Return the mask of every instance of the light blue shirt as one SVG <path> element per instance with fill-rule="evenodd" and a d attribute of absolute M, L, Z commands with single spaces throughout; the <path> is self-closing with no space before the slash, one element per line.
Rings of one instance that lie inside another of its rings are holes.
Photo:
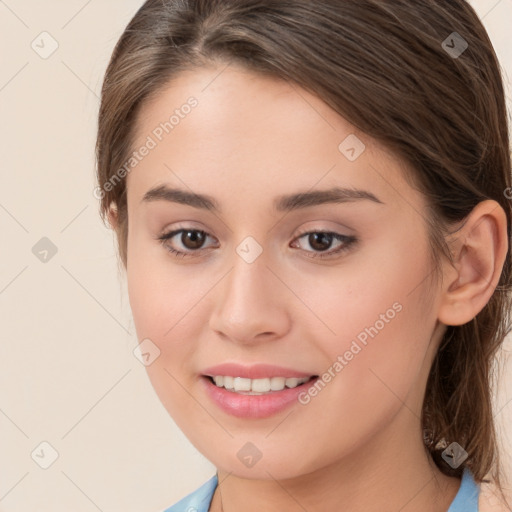
<path fill-rule="evenodd" d="M 208 512 L 213 495 L 218 483 L 217 477 L 215 474 L 213 477 L 196 490 L 163 512 Z M 465 468 L 463 474 L 459 490 L 447 512 L 478 512 L 478 500 L 480 491 L 480 487 L 475 482 L 472 474 L 468 468 Z"/>

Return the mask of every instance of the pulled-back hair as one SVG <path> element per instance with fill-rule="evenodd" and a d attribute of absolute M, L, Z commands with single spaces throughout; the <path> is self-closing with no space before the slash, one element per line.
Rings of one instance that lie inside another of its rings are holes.
<path fill-rule="evenodd" d="M 428 379 L 421 417 L 426 450 L 445 475 L 461 477 L 464 467 L 469 467 L 478 483 L 484 481 L 488 473 L 502 492 L 498 439 L 492 405 L 492 393 L 496 356 L 510 328 L 511 253 L 510 248 L 511 206 L 507 191 L 511 191 L 511 163 L 506 103 L 499 63 L 487 34 L 472 7 L 465 0 L 199 0 L 147 0 L 136 13 L 116 45 L 103 83 L 96 148 L 98 182 L 103 220 L 111 209 L 116 211 L 119 252 L 124 266 L 127 262 L 127 237 L 128 227 L 125 171 L 114 185 L 112 180 L 132 154 L 137 117 L 143 104 L 163 90 L 182 71 L 210 65 L 225 66 L 232 63 L 261 74 L 287 80 L 315 94 L 358 129 L 378 141 L 407 163 L 407 181 L 423 193 L 429 204 L 429 238 L 436 277 L 442 255 L 453 261 L 445 239 L 452 225 L 464 220 L 478 203 L 488 198 L 497 201 L 506 213 L 509 248 L 497 288 L 481 312 L 465 325 L 448 326 L 434 359 Z M 446 463 L 442 455 L 445 446 L 456 441 L 469 455 L 458 468 Z"/>

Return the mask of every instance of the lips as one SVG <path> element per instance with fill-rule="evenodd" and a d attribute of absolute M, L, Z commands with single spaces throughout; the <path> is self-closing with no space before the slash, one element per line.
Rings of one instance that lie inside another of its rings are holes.
<path fill-rule="evenodd" d="M 220 365 L 204 369 L 200 381 L 204 391 L 215 404 L 222 410 L 232 416 L 248 419 L 259 419 L 269 417 L 283 411 L 298 402 L 298 396 L 304 392 L 318 380 L 318 376 L 298 370 L 273 365 L 261 364 L 248 366 L 232 363 L 225 363 Z M 275 381 L 277 386 L 279 380 L 290 379 L 291 388 L 287 387 L 279 390 L 271 390 L 267 392 L 238 391 L 217 386 L 213 379 L 221 377 L 224 382 L 227 376 L 234 383 L 238 380 L 261 384 L 264 380 Z"/>

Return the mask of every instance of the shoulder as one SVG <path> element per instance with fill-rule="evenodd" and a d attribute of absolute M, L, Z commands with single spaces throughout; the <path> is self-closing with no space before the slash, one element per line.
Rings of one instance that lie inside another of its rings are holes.
<path fill-rule="evenodd" d="M 480 483 L 480 490 L 478 508 L 479 512 L 511 512 L 511 509 L 507 507 L 503 502 L 503 498 L 501 498 L 499 491 L 492 483 Z M 512 496 L 504 491 L 508 500 L 512 505 Z"/>
<path fill-rule="evenodd" d="M 164 512 L 208 512 L 209 507 L 216 487 L 217 487 L 217 475 L 215 475 L 198 488 L 175 504 L 163 511 Z"/>

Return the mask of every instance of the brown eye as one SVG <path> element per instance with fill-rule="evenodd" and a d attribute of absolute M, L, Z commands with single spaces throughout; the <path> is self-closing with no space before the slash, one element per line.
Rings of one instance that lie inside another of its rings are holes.
<path fill-rule="evenodd" d="M 205 238 L 205 233 L 201 231 L 193 230 L 187 230 L 182 232 L 181 243 L 188 249 L 192 249 L 192 250 L 201 248 L 201 247 L 204 242 Z"/>
<path fill-rule="evenodd" d="M 184 228 L 175 230 L 163 235 L 158 238 L 166 249 L 177 256 L 185 257 L 186 256 L 197 256 L 193 253 L 200 253 L 206 240 L 211 235 L 201 230 Z M 177 244 L 177 248 L 173 247 Z"/>
<path fill-rule="evenodd" d="M 341 254 L 350 249 L 357 241 L 356 236 L 348 236 L 333 232 L 319 231 L 308 231 L 310 232 L 303 233 L 295 239 L 294 243 L 298 245 L 306 253 L 308 257 L 315 258 L 315 257 L 324 258 L 333 257 Z M 302 239 L 306 240 L 307 244 L 303 245 L 309 245 L 313 250 L 304 249 L 301 243 L 296 243 Z M 334 241 L 338 242 L 338 246 L 334 249 L 330 250 Z"/>
<path fill-rule="evenodd" d="M 308 242 L 312 248 L 318 251 L 323 251 L 327 250 L 331 246 L 333 239 L 333 235 L 323 232 L 316 233 L 310 233 L 308 236 Z"/>

